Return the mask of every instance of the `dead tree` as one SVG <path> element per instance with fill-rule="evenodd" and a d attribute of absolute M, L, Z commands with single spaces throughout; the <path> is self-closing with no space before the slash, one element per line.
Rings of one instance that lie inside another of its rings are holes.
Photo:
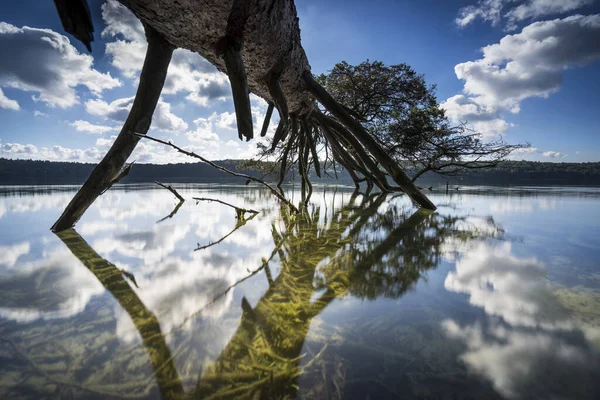
<path fill-rule="evenodd" d="M 279 125 L 273 141 L 273 147 L 294 141 L 290 146 L 296 148 L 287 155 L 297 157 L 291 164 L 299 162 L 304 183 L 310 192 L 307 170 L 311 164 L 318 169 L 316 145 L 323 140 L 322 125 L 311 116 L 318 111 L 316 100 L 332 115 L 327 117 L 343 126 L 327 140 L 336 142 L 339 152 L 348 154 L 358 149 L 352 143 L 356 140 L 367 153 L 350 166 L 368 181 L 384 188 L 387 183 L 380 176 L 379 163 L 401 189 L 423 208 L 435 209 L 433 203 L 419 191 L 397 164 L 342 105 L 338 103 L 313 79 L 307 57 L 301 45 L 299 24 L 294 0 L 220 0 L 190 1 L 119 0 L 135 14 L 144 24 L 149 45 L 135 100 L 128 119 L 112 147 L 51 229 L 58 231 L 72 227 L 94 201 L 118 176 L 126 161 L 140 138 L 132 133 L 145 134 L 150 126 L 151 118 L 163 85 L 172 52 L 175 48 L 184 48 L 200 54 L 218 69 L 228 75 L 231 83 L 239 136 L 250 140 L 253 136 L 249 96 L 250 91 L 276 107 L 280 117 Z M 89 46 L 93 30 L 86 7 L 80 5 L 87 0 L 76 0 L 71 2 L 55 1 L 65 28 Z"/>

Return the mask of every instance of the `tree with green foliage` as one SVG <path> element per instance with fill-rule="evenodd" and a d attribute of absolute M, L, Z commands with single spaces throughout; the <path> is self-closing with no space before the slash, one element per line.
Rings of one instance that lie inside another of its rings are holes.
<path fill-rule="evenodd" d="M 501 138 L 486 141 L 483 135 L 467 128 L 465 123 L 453 126 L 436 100 L 435 85 L 427 85 L 423 75 L 416 72 L 407 64 L 402 64 L 387 66 L 378 61 L 371 62 L 368 60 L 354 66 L 344 61 L 335 65 L 329 74 L 321 74 L 317 79 L 335 99 L 346 107 L 347 111 L 360 121 L 394 159 L 402 163 L 415 172 L 412 177 L 413 181 L 425 173 L 430 171 L 445 175 L 455 175 L 466 169 L 492 168 L 517 149 L 529 146 L 528 144 L 508 144 Z"/>

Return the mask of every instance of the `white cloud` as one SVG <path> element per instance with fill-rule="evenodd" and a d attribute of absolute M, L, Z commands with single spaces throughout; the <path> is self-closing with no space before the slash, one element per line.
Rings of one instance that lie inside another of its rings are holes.
<path fill-rule="evenodd" d="M 36 110 L 34 112 L 34 116 L 37 117 L 47 117 L 47 114 L 44 113 L 40 111 Z"/>
<path fill-rule="evenodd" d="M 93 68 L 93 56 L 79 53 L 70 43 L 68 38 L 49 29 L 41 29 L 26 27 L 19 28 L 4 22 L 0 22 L 0 46 L 5 54 L 10 54 L 10 57 L 2 57 L 0 61 L 0 86 L 16 88 L 21 90 L 40 93 L 32 97 L 36 101 L 41 101 L 51 107 L 66 108 L 78 103 L 78 96 L 74 88 L 85 85 L 94 95 L 99 95 L 104 90 L 120 86 L 120 82 L 108 73 L 102 73 Z"/>
<path fill-rule="evenodd" d="M 108 139 L 98 138 L 94 146 L 84 149 L 67 148 L 62 146 L 44 147 L 38 147 L 32 144 L 10 143 L 0 142 L 0 157 L 11 159 L 30 159 L 56 161 L 64 161 L 87 162 L 95 163 L 101 160 L 110 145 L 114 142 L 115 135 Z M 140 163 L 149 163 L 160 164 L 190 162 L 198 161 L 187 157 L 166 146 L 160 144 L 142 140 L 136 147 L 130 158 Z M 214 160 L 221 156 L 218 150 L 221 142 L 217 141 L 216 143 L 203 143 L 193 146 L 182 146 L 187 150 L 192 151 Z M 241 155 L 246 154 L 240 151 Z"/>
<path fill-rule="evenodd" d="M 536 153 L 540 151 L 536 148 L 534 147 L 530 147 L 528 148 L 523 148 L 515 149 L 513 152 L 513 154 L 525 154 Z"/>
<path fill-rule="evenodd" d="M 486 22 L 488 21 L 492 23 L 492 25 L 497 25 L 501 18 L 501 11 L 505 4 L 505 3 L 512 0 L 479 0 L 476 5 L 471 5 L 460 9 L 458 17 L 454 20 L 459 27 L 465 27 L 479 18 Z"/>
<path fill-rule="evenodd" d="M 593 0 L 529 0 L 522 2 L 518 0 L 479 0 L 476 5 L 472 5 L 461 8 L 455 21 L 459 27 L 464 27 L 479 19 L 485 22 L 489 22 L 494 26 L 498 25 L 503 19 L 506 19 L 506 29 L 511 30 L 516 29 L 518 22 L 530 19 L 536 19 L 542 17 L 567 13 L 591 4 L 595 1 Z M 510 8 L 509 10 L 505 12 L 506 8 Z"/>
<path fill-rule="evenodd" d="M 491 137 L 504 134 L 510 128 L 514 126 L 498 116 L 499 114 L 495 107 L 479 104 L 471 98 L 459 94 L 449 98 L 439 105 L 444 109 L 446 114 L 453 123 L 465 123 L 475 131 L 482 134 L 486 137 Z"/>
<path fill-rule="evenodd" d="M 466 62 L 456 65 L 455 70 L 457 77 L 465 81 L 463 92 L 472 96 L 474 101 L 485 107 L 506 109 L 518 113 L 520 101 L 530 97 L 546 97 L 550 94 L 557 91 L 562 81 L 562 70 L 589 63 L 600 56 L 600 14 L 592 16 L 576 16 L 531 24 L 518 34 L 505 36 L 500 42 L 482 48 L 484 57 L 479 60 Z"/>
<path fill-rule="evenodd" d="M 121 122 L 125 121 L 133 104 L 134 97 L 128 97 L 115 100 L 110 103 L 100 99 L 88 100 L 85 104 L 86 111 L 92 115 L 99 116 Z M 171 106 L 161 97 L 158 102 L 157 106 L 153 115 L 151 127 L 166 131 L 181 131 L 188 128 L 188 124 L 182 119 L 171 112 Z"/>
<path fill-rule="evenodd" d="M 516 29 L 516 22 L 528 19 L 534 19 L 546 16 L 566 13 L 591 4 L 595 1 L 593 0 L 530 0 L 506 12 L 506 16 L 508 20 L 507 29 Z"/>
<path fill-rule="evenodd" d="M 176 49 L 173 54 L 169 67 L 162 93 L 166 95 L 187 92 L 186 99 L 202 106 L 207 106 L 210 101 L 222 101 L 232 96 L 227 76 L 219 71 L 209 62 L 196 53 L 183 49 Z M 106 43 L 106 53 L 111 57 L 113 66 L 120 70 L 126 77 L 135 79 L 141 70 L 145 56 L 147 46 L 143 27 L 141 23 L 127 8 L 113 0 L 110 0 L 103 5 L 103 17 L 106 27 L 101 34 L 106 39 L 115 38 L 114 42 Z"/>
<path fill-rule="evenodd" d="M 7 98 L 0 87 L 0 108 L 8 109 L 17 111 L 21 109 L 17 101 Z"/>
<path fill-rule="evenodd" d="M 567 156 L 566 154 L 556 151 L 546 151 L 541 154 L 545 157 L 554 158 L 563 158 Z"/>
<path fill-rule="evenodd" d="M 100 134 L 118 129 L 119 128 L 107 126 L 91 124 L 90 122 L 82 120 L 77 120 L 68 124 L 72 126 L 79 132 L 83 132 L 95 134 Z"/>
<path fill-rule="evenodd" d="M 214 120 L 217 114 L 213 113 L 210 117 L 206 118 L 199 118 L 193 121 L 196 126 L 196 129 L 192 131 L 189 131 L 185 134 L 189 141 L 194 142 L 207 142 L 216 144 L 219 140 L 218 136 L 214 130 Z"/>
<path fill-rule="evenodd" d="M 32 144 L 8 143 L 0 143 L 0 157 L 12 159 L 36 159 L 58 161 L 68 161 L 91 162 L 100 161 L 101 153 L 98 149 L 93 147 L 86 149 L 78 149 L 66 148 L 58 145 L 50 147 L 38 147 Z"/>
<path fill-rule="evenodd" d="M 474 129 L 489 134 L 502 134 L 513 125 L 502 119 L 502 112 L 518 113 L 520 109 L 520 102 L 527 98 L 536 97 L 545 98 L 558 90 L 562 82 L 562 71 L 587 64 L 600 57 L 600 15 L 583 16 L 575 15 L 566 18 L 534 23 L 524 28 L 521 33 L 505 36 L 497 43 L 482 48 L 483 58 L 455 65 L 455 72 L 458 78 L 464 81 L 463 93 L 449 98 L 441 104 L 449 118 L 454 121 L 468 121 Z"/>
<path fill-rule="evenodd" d="M 8 246 L 0 246 L 0 265 L 7 267 L 14 267 L 17 260 L 23 255 L 27 255 L 30 251 L 30 246 L 29 242 L 24 242 Z"/>

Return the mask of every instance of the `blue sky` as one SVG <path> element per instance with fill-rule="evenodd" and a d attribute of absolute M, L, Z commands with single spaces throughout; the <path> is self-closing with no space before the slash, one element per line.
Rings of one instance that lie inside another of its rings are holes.
<path fill-rule="evenodd" d="M 531 142 L 532 148 L 512 157 L 518 159 L 553 161 L 600 161 L 600 1 L 588 0 L 518 0 L 424 1 L 376 0 L 369 1 L 307 0 L 297 2 L 303 44 L 314 74 L 325 72 L 342 59 L 354 64 L 369 59 L 391 64 L 405 62 L 424 75 L 428 83 L 437 85 L 438 100 L 453 121 L 466 121 L 490 140 L 499 135 L 511 143 Z M 119 130 L 134 95 L 145 47 L 141 26 L 134 16 L 114 1 L 90 0 L 90 6 L 96 30 L 91 55 L 80 43 L 64 32 L 52 2 L 35 0 L 3 0 L 0 6 L 0 157 L 82 161 L 98 161 L 106 151 Z M 254 155 L 256 140 L 247 143 L 238 141 L 228 79 L 199 56 L 184 50 L 177 50 L 172 61 L 165 88 L 151 127 L 151 134 L 190 148 L 211 159 L 245 158 Z M 190 160 L 162 146 L 142 141 L 133 156 L 139 162 L 185 162 Z M 255 124 L 260 127 L 267 105 L 256 96 L 252 101 Z"/>

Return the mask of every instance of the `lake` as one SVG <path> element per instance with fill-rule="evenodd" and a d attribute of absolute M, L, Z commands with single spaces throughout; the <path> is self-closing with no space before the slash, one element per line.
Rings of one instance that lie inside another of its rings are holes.
<path fill-rule="evenodd" d="M 446 194 L 442 188 L 427 195 L 440 207 L 435 213 L 419 212 L 404 195 L 357 194 L 345 187 L 317 187 L 306 212 L 296 216 L 264 190 L 247 186 L 183 185 L 176 187 L 187 200 L 181 205 L 169 191 L 153 185 L 118 185 L 98 199 L 74 229 L 55 235 L 49 229 L 77 189 L 69 186 L 0 187 L 0 398 L 146 398 L 459 399 L 600 399 L 600 188 L 464 187 Z M 301 193 L 289 186 L 287 195 L 297 203 Z M 257 211 L 237 213 L 231 205 Z M 193 200 L 193 196 L 221 201 Z"/>

